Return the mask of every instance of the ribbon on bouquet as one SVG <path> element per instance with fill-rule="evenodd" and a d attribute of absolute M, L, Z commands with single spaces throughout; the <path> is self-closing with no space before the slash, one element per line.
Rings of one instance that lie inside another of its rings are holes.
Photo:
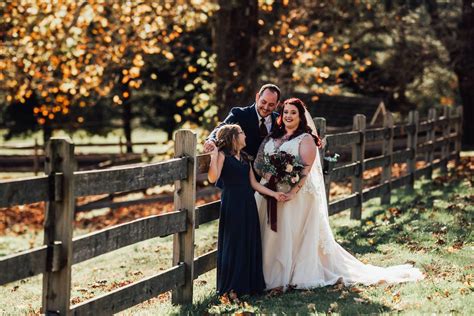
<path fill-rule="evenodd" d="M 273 197 L 265 195 L 265 197 L 267 201 L 267 223 L 269 223 L 272 230 L 276 232 L 277 232 L 277 200 Z M 276 191 L 277 187 L 277 182 L 274 176 L 271 176 L 270 180 L 269 181 L 266 185 L 266 187 L 274 191 Z"/>

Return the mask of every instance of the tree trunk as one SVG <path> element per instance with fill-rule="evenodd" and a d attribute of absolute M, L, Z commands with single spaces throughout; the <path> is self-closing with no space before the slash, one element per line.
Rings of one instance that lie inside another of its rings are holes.
<path fill-rule="evenodd" d="M 221 119 L 225 117 L 231 107 L 247 105 L 253 100 L 256 92 L 257 66 L 258 12 L 258 0 L 218 0 L 220 8 L 217 13 L 213 31 L 214 43 L 214 50 L 217 56 L 217 62 L 215 74 L 216 90 L 216 102 L 219 107 L 218 115 Z"/>
<path fill-rule="evenodd" d="M 126 140 L 126 152 L 129 153 L 133 153 L 132 143 L 131 130 L 131 122 L 132 118 L 131 103 L 128 99 L 123 102 L 122 108 L 123 107 L 122 117 L 124 133 Z"/>
<path fill-rule="evenodd" d="M 43 126 L 43 143 L 45 147 L 47 143 L 52 136 L 52 134 L 53 130 L 49 122 L 47 120 L 46 122 Z"/>
<path fill-rule="evenodd" d="M 463 110 L 463 148 L 472 148 L 474 145 L 474 127 L 472 124 L 474 117 L 474 80 L 473 76 L 474 70 L 474 8 L 471 0 L 462 0 L 462 15 L 456 29 L 452 30 L 456 34 L 456 38 L 452 38 L 450 30 L 446 30 L 445 23 L 439 19 L 439 14 L 436 0 L 427 1 L 427 8 L 431 18 L 431 23 L 437 36 L 449 53 L 450 59 L 453 64 L 453 68 L 458 78 L 459 90 L 462 102 Z"/>
<path fill-rule="evenodd" d="M 474 58 L 474 8 L 471 0 L 463 0 L 462 18 L 458 28 L 458 40 L 461 44 L 459 56 L 455 61 L 455 72 L 458 78 L 459 88 L 462 101 L 463 111 L 463 147 L 474 148 L 474 127 L 472 123 L 474 120 Z"/>

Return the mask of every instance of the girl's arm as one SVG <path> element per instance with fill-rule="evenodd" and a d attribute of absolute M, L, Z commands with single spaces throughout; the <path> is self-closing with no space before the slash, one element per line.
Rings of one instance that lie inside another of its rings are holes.
<path fill-rule="evenodd" d="M 209 182 L 214 183 L 219 179 L 222 169 L 225 158 L 225 155 L 221 152 L 218 151 L 217 147 L 214 147 L 213 151 L 211 153 L 211 159 L 209 168 L 208 173 L 208 178 Z"/>
<path fill-rule="evenodd" d="M 286 200 L 291 200 L 302 187 L 306 180 L 307 176 L 310 172 L 313 164 L 316 157 L 316 153 L 317 147 L 312 137 L 310 136 L 305 136 L 302 140 L 300 144 L 299 152 L 302 162 L 306 166 L 301 172 L 300 176 L 300 180 L 292 188 L 286 195 Z"/>
<path fill-rule="evenodd" d="M 281 192 L 277 192 L 270 189 L 261 184 L 256 180 L 255 175 L 253 171 L 253 168 L 248 168 L 250 169 L 249 174 L 251 185 L 253 189 L 262 194 L 267 195 L 273 197 L 277 200 L 279 201 L 283 201 L 285 197 L 285 195 Z"/>

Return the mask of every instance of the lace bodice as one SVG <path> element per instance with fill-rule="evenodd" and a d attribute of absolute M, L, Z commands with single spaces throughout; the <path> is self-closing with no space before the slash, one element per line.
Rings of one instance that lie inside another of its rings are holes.
<path fill-rule="evenodd" d="M 312 137 L 308 134 L 304 133 L 290 140 L 285 141 L 281 139 L 277 139 L 269 138 L 262 144 L 263 148 L 262 147 L 261 147 L 257 157 L 257 161 L 262 158 L 263 154 L 271 154 L 278 151 L 284 151 L 300 159 L 300 145 L 302 140 L 306 137 Z M 301 189 L 301 192 L 305 193 L 314 193 L 316 189 L 314 185 L 314 181 L 310 181 L 313 175 L 310 173 L 308 178 Z M 317 156 L 316 159 L 320 159 Z M 264 150 L 262 154 L 262 149 Z"/>

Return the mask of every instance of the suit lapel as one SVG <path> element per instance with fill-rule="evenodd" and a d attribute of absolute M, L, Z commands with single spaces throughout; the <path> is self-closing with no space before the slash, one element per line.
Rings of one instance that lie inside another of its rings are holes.
<path fill-rule="evenodd" d="M 278 118 L 278 113 L 274 112 L 271 115 L 272 123 L 271 130 L 272 132 L 276 124 L 277 116 Z"/>
<path fill-rule="evenodd" d="M 259 125 L 258 118 L 256 110 L 256 107 L 255 102 L 253 105 L 249 106 L 249 110 L 250 118 L 251 126 L 258 130 Z"/>

